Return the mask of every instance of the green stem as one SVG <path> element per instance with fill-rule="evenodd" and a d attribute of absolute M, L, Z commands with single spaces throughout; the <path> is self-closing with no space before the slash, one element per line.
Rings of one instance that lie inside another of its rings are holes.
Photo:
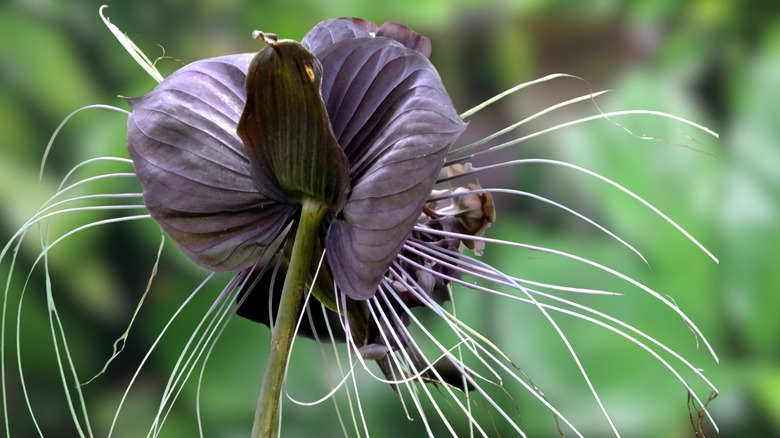
<path fill-rule="evenodd" d="M 273 327 L 271 347 L 263 383 L 255 415 L 252 436 L 256 438 L 269 438 L 275 436 L 278 428 L 281 389 L 286 369 L 297 319 L 300 313 L 305 290 L 305 281 L 308 276 L 311 259 L 320 224 L 329 207 L 321 201 L 308 197 L 303 200 L 300 221 L 297 229 L 291 257 L 282 292 L 279 307 Z"/>

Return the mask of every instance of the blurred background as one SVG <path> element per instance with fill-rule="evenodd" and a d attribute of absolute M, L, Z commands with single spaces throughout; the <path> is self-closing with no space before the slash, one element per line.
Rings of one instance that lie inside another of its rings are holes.
<path fill-rule="evenodd" d="M 297 40 L 322 19 L 353 15 L 377 22 L 401 21 L 433 40 L 433 59 L 458 109 L 464 110 L 516 84 L 561 71 L 585 78 L 593 89 L 615 89 L 598 103 L 603 110 L 638 109 L 666 111 L 698 122 L 722 134 L 719 141 L 680 123 L 648 116 L 634 116 L 573 127 L 526 142 L 490 160 L 526 157 L 556 158 L 587 167 L 625 185 L 672 217 L 719 257 L 717 265 L 659 217 L 618 191 L 577 173 L 550 166 L 521 166 L 479 177 L 483 186 L 511 187 L 547 196 L 602 222 L 645 254 L 649 267 L 600 232 L 560 211 L 535 201 L 498 199 L 498 221 L 488 236 L 559 248 L 611 265 L 666 295 L 697 323 L 721 357 L 717 366 L 680 320 L 640 292 L 599 274 L 546 255 L 487 249 L 484 261 L 540 281 L 615 289 L 627 295 L 598 300 L 600 308 L 646 329 L 702 367 L 722 392 L 709 406 L 724 436 L 779 436 L 780 432 L 780 132 L 776 107 L 780 92 L 780 3 L 719 0 L 669 1 L 411 1 L 375 2 L 341 1 L 141 0 L 109 3 L 106 14 L 152 58 L 168 56 L 157 64 L 166 75 L 182 64 L 211 56 L 259 50 L 249 33 L 256 28 Z M 3 243 L 47 200 L 70 167 L 88 158 L 109 155 L 126 157 L 123 115 L 94 110 L 79 114 L 59 133 L 42 182 L 37 175 L 44 148 L 59 123 L 76 108 L 98 102 L 128 108 L 118 97 L 146 94 L 155 84 L 132 60 L 98 18 L 99 1 L 9 0 L 0 5 L 0 236 Z M 110 355 L 112 342 L 124 333 L 147 283 L 160 239 L 159 229 L 150 221 L 99 228 L 76 236 L 52 252 L 49 264 L 59 313 L 81 381 L 97 373 Z M 647 354 L 604 330 L 561 317 L 558 321 L 570 337 L 619 427 L 629 436 L 693 436 L 685 389 Z M 498 300 L 464 298 L 474 325 L 495 339 L 565 413 L 589 435 L 604 436 L 608 430 L 555 332 L 531 306 L 507 306 Z M 243 437 L 249 433 L 268 346 L 268 329 L 235 319 L 221 337 L 203 377 L 201 408 L 206 436 Z M 171 315 L 206 275 L 168 244 L 153 287 L 132 328 L 124 351 L 102 376 L 84 388 L 95 435 L 104 436 L 126 384 Z M 45 435 L 74 436 L 53 352 L 44 288 L 46 279 L 40 266 L 29 279 L 19 324 L 27 390 Z M 225 282 L 221 276 L 192 302 L 156 348 L 127 401 L 114 436 L 131 437 L 147 433 L 166 381 L 187 338 Z M 472 121 L 463 141 L 475 140 L 550 105 L 589 92 L 583 81 L 562 79 L 537 86 L 480 113 Z M 20 290 L 41 247 L 34 233 L 20 247 L 7 303 L 5 369 L 12 436 L 34 435 L 18 381 L 14 335 Z M 360 397 L 374 437 L 422 434 L 421 421 L 409 422 L 388 386 L 365 380 Z M 284 436 L 309 436 L 327 431 L 340 434 L 331 403 L 306 409 L 287 403 Z M 195 410 L 198 368 L 168 417 L 162 436 L 191 436 L 197 433 Z M 517 415 L 530 436 L 556 436 L 553 418 L 525 394 L 515 397 Z M 554 114 L 523 128 L 519 136 L 595 112 L 591 103 Z M 290 372 L 296 386 L 317 385 L 318 361 L 293 359 Z M 86 214 L 57 220 L 58 233 L 107 216 Z M 107 182 L 105 190 L 138 191 L 134 182 Z M 5 285 L 10 267 L 8 255 L 2 262 L 0 278 Z"/>

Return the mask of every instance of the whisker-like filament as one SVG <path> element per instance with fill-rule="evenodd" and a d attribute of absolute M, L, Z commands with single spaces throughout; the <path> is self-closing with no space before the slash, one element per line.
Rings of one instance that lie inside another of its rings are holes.
<path fill-rule="evenodd" d="M 37 221 L 43 219 L 40 214 L 54 209 L 63 205 L 83 201 L 103 200 L 126 199 L 142 199 L 142 193 L 108 193 L 104 194 L 96 194 L 76 196 L 62 200 L 43 208 L 31 219 Z M 94 210 L 109 210 L 113 208 L 133 208 L 146 209 L 143 204 L 138 204 L 134 205 L 96 205 L 86 207 L 82 210 L 74 208 L 68 211 L 87 211 L 87 209 Z M 64 212 L 62 209 L 58 212 Z M 46 216 L 47 218 L 53 216 Z"/>
<path fill-rule="evenodd" d="M 104 156 L 102 157 L 97 157 L 85 160 L 75 165 L 63 176 L 55 194 L 53 197 L 56 197 L 62 193 L 72 189 L 72 187 L 65 189 L 65 185 L 74 175 L 77 172 L 88 166 L 101 163 L 117 163 L 132 167 L 132 161 L 121 157 Z M 72 184 L 75 186 L 103 179 L 114 178 L 120 178 L 124 177 L 136 180 L 137 178 L 134 172 L 126 172 L 124 173 L 101 173 L 92 177 L 81 181 L 78 185 L 76 183 Z"/>
<path fill-rule="evenodd" d="M 460 114 L 461 119 L 466 119 L 493 104 L 511 95 L 531 86 L 561 78 L 571 78 L 583 81 L 585 80 L 573 75 L 561 73 L 555 73 L 533 80 L 521 83 L 505 91 L 494 96 L 482 103 Z"/>
<path fill-rule="evenodd" d="M 414 284 L 416 282 L 409 273 L 397 266 L 393 274 L 395 278 L 403 284 Z M 468 334 L 463 332 L 463 336 L 458 335 L 460 340 L 458 347 L 464 347 L 477 357 L 479 353 L 473 348 L 472 344 L 475 340 Z M 461 364 L 468 373 L 470 377 L 478 378 L 490 383 L 494 383 L 484 376 L 474 370 L 470 369 L 461 361 Z M 416 290 L 410 289 L 410 292 L 418 299 L 428 307 L 430 307 L 431 299 L 425 294 L 421 294 Z M 496 381 L 497 386 L 501 386 L 502 382 L 501 375 L 487 363 L 482 362 Z M 476 338 L 489 344 L 497 350 L 499 349 L 488 342 L 485 338 L 477 335 Z M 422 270 L 432 273 L 435 272 L 426 267 Z M 440 305 L 432 309 L 436 314 L 440 307 Z M 504 359 L 511 363 L 509 358 L 504 355 Z M 416 267 L 421 265 L 414 263 L 411 265 Z M 399 272 L 402 278 L 399 278 Z M 462 333 L 460 331 L 456 334 Z"/>
<path fill-rule="evenodd" d="M 394 321 L 388 326 L 401 328 L 405 333 L 404 340 L 399 339 L 397 334 L 391 330 L 394 338 L 394 342 L 400 345 L 407 345 L 406 349 L 401 347 L 400 351 L 412 374 L 419 383 L 421 388 L 426 394 L 448 430 L 454 436 L 459 436 L 434 400 L 422 378 L 423 374 L 432 374 L 435 379 L 463 413 L 467 415 L 470 425 L 476 427 L 483 436 L 487 436 L 483 429 L 470 415 L 470 410 L 461 403 L 460 398 L 451 390 L 451 383 L 446 382 L 436 369 L 433 362 L 427 360 L 413 338 L 405 328 L 403 323 L 395 312 L 390 312 Z M 385 292 L 381 296 L 386 306 L 392 306 L 386 294 L 398 296 L 386 280 L 384 286 Z M 407 349 L 412 349 L 417 357 L 423 362 L 424 368 L 419 368 L 415 360 L 408 354 Z M 380 304 L 376 306 L 383 319 L 387 320 L 387 316 Z M 447 349 L 442 349 L 443 357 L 449 358 L 453 357 Z M 392 273 L 396 280 L 401 279 L 397 273 Z M 406 283 L 404 286 L 414 286 Z M 444 347 L 438 344 L 439 349 Z"/>
<path fill-rule="evenodd" d="M 500 359 L 494 355 L 480 342 L 470 342 L 465 342 L 464 345 L 470 345 L 482 352 L 474 355 L 483 362 L 482 353 L 489 359 L 521 385 L 531 394 L 539 400 L 545 407 L 551 411 L 556 418 L 560 418 L 576 434 L 581 437 L 583 436 L 578 430 L 555 406 L 551 404 L 536 386 L 531 384 L 519 376 L 506 365 L 504 360 Z M 465 367 L 461 371 L 463 375 L 475 389 L 501 416 L 507 420 L 511 427 L 525 437 L 525 434 L 516 422 L 509 417 L 502 407 L 481 388 L 470 376 L 472 372 L 461 362 L 456 362 L 456 366 Z M 471 337 L 460 329 L 462 322 L 456 319 L 442 318 L 453 331 L 459 336 Z M 419 297 L 425 299 L 429 309 L 433 310 L 441 315 L 449 315 L 442 308 L 424 296 Z M 423 332 L 427 332 L 426 326 L 410 313 L 411 319 Z M 433 342 L 436 342 L 435 336 L 427 333 Z M 400 305 L 404 306 L 403 302 L 396 298 Z M 502 356 L 505 355 L 499 351 Z"/>
<path fill-rule="evenodd" d="M 54 131 L 50 138 L 49 142 L 44 150 L 39 168 L 39 180 L 40 182 L 43 178 L 44 171 L 48 156 L 59 133 L 70 120 L 75 115 L 85 110 L 94 109 L 102 109 L 117 112 L 126 116 L 130 115 L 129 111 L 110 105 L 95 104 L 82 107 L 72 112 L 62 120 L 62 121 Z"/>
<path fill-rule="evenodd" d="M 415 381 L 419 382 L 422 389 L 431 401 L 440 417 L 449 431 L 454 435 L 452 427 L 443 415 L 433 400 L 427 388 L 422 382 L 420 375 L 421 371 L 417 370 L 413 362 L 403 348 L 399 351 L 404 359 L 405 365 L 410 368 L 410 376 L 401 376 L 401 381 L 406 387 L 422 421 L 425 429 L 429 436 L 434 436 L 425 411 L 421 405 L 416 386 L 411 386 L 410 381 Z M 405 340 L 401 340 L 394 328 L 395 321 L 391 322 L 379 304 L 375 296 L 367 302 L 370 313 L 374 319 L 378 324 L 379 334 L 386 346 L 397 345 L 403 346 L 410 338 L 408 335 Z M 399 371 L 403 374 L 404 366 L 398 359 L 392 350 L 387 353 L 392 361 L 394 368 L 390 368 Z M 384 328 L 388 328 L 393 341 L 388 338 Z M 385 289 L 388 287 L 386 283 L 379 287 Z"/>
<path fill-rule="evenodd" d="M 239 288 L 226 288 L 208 310 L 194 329 L 177 360 L 164 389 L 163 393 L 155 420 L 151 425 L 150 435 L 158 436 L 175 402 L 201 357 L 216 341 L 215 337 L 224 327 L 223 321 L 227 320 L 233 309 L 232 304 L 238 292 Z"/>
<path fill-rule="evenodd" d="M 446 349 L 415 317 L 414 320 L 415 323 L 440 350 L 445 358 L 453 363 L 456 367 L 465 381 L 470 386 L 479 387 L 473 377 L 483 378 L 486 381 L 490 381 L 479 375 L 475 370 L 468 367 L 459 359 L 452 356 L 450 349 Z M 431 306 L 431 299 L 424 293 L 420 293 L 421 290 L 415 280 L 404 270 L 398 269 L 399 272 L 391 271 L 395 280 L 399 282 L 409 292 L 427 306 Z M 455 348 L 464 346 L 477 356 L 479 355 L 473 347 L 474 340 L 469 336 L 459 331 L 455 334 L 461 339 Z M 428 361 L 430 370 L 444 386 L 448 391 L 451 384 L 444 381 L 430 361 Z M 393 289 L 390 294 L 399 302 L 399 304 L 408 315 L 410 310 L 400 299 Z M 499 374 L 487 363 L 483 363 L 498 381 L 498 386 L 501 386 L 501 379 Z M 468 393 L 467 388 L 463 388 L 466 395 L 468 400 Z M 449 391 L 454 399 L 455 396 Z M 475 426 L 480 427 L 477 423 Z"/>
<path fill-rule="evenodd" d="M 616 436 L 620 436 L 612 420 L 594 386 L 578 355 L 571 344 L 568 338 L 558 324 L 541 304 L 522 286 L 513 281 L 514 288 L 524 294 L 542 314 L 557 334 L 566 347 L 580 372 L 585 382 L 589 388 L 601 411 L 613 432 Z M 512 280 L 501 273 L 497 273 L 501 276 L 510 281 Z M 463 236 L 462 239 L 468 239 L 468 236 Z"/>
<path fill-rule="evenodd" d="M 341 390 L 347 381 L 344 377 L 339 383 L 334 385 L 332 378 L 332 373 L 327 355 L 320 338 L 317 332 L 314 328 L 314 322 L 311 309 L 304 304 L 306 311 L 307 320 L 312 328 L 312 332 L 320 352 L 327 382 L 332 391 L 327 394 L 327 398 L 332 400 L 337 419 L 344 435 L 348 435 L 342 414 L 336 396 L 336 391 Z M 320 304 L 318 309 L 323 313 L 326 329 L 329 334 L 329 340 L 335 347 L 335 342 L 332 336 L 332 328 L 329 320 L 327 316 L 327 310 L 324 305 Z M 288 398 L 295 403 L 297 401 L 290 397 L 285 388 L 285 393 Z M 316 402 L 310 405 L 319 404 Z"/>
<path fill-rule="evenodd" d="M 146 353 L 139 364 L 125 389 L 115 412 L 108 434 L 109 438 L 112 435 L 118 420 L 120 412 L 126 400 L 133 385 L 139 376 L 142 369 L 151 356 L 153 352 L 168 330 L 173 324 L 176 319 L 184 310 L 187 306 L 197 295 L 212 279 L 217 274 L 212 272 L 188 295 L 162 328 L 157 336 L 150 346 Z"/>
<path fill-rule="evenodd" d="M 452 148 L 448 154 L 448 159 L 455 159 L 458 155 L 463 154 L 495 139 L 499 137 L 507 134 L 517 129 L 530 122 L 556 110 L 568 106 L 587 100 L 593 100 L 598 97 L 609 92 L 610 90 L 598 91 L 600 92 L 591 93 L 564 101 L 550 106 L 507 127 L 497 131 L 481 139 L 466 145 Z"/>
<path fill-rule="evenodd" d="M 57 364 L 66 400 L 74 425 L 81 436 L 85 436 L 84 428 L 88 436 L 93 436 L 81 386 L 78 384 L 80 381 L 75 368 L 65 332 L 54 302 L 51 278 L 49 268 L 49 238 L 51 221 L 47 221 L 45 230 L 40 237 L 40 244 L 43 249 L 43 255 L 45 280 L 46 300 L 48 311 L 49 325 L 57 359 Z M 63 354 L 66 361 L 71 381 L 75 383 L 75 396 L 71 395 L 70 385 L 63 361 Z M 18 338 L 19 331 L 17 329 L 17 351 L 18 365 L 21 370 L 21 354 Z M 17 316 L 17 327 L 21 320 L 21 308 L 22 302 L 20 298 Z M 31 268 L 25 283 L 26 287 L 38 259 Z M 79 412 L 77 414 L 74 404 L 74 397 L 78 403 Z M 83 429 L 79 415 L 85 424 Z M 59 347 L 62 343 L 62 353 Z"/>
<path fill-rule="evenodd" d="M 640 251 L 610 230 L 583 214 L 571 208 L 543 196 L 528 192 L 518 190 L 497 188 L 467 188 L 465 190 L 444 195 L 439 195 L 429 198 L 429 202 L 465 196 L 469 194 L 490 193 L 488 194 L 501 193 L 515 195 L 531 198 L 548 204 L 565 211 L 570 214 L 588 223 L 606 234 L 633 252 L 647 265 L 649 265 L 648 261 Z"/>
<path fill-rule="evenodd" d="M 161 240 L 158 248 L 157 255 L 144 291 L 131 317 L 127 327 L 121 336 L 115 340 L 112 346 L 112 354 L 100 370 L 92 377 L 88 380 L 80 384 L 80 386 L 85 386 L 89 384 L 94 380 L 105 373 L 109 366 L 118 356 L 124 350 L 130 330 L 144 303 L 152 287 L 153 281 L 157 274 L 161 257 L 165 244 L 165 237 L 161 232 Z"/>
<path fill-rule="evenodd" d="M 511 427 L 521 436 L 525 436 L 525 432 L 520 427 L 516 421 L 512 420 L 509 416 L 499 404 L 483 390 L 471 376 L 472 373 L 470 369 L 465 368 L 465 364 L 459 361 L 453 356 L 447 356 L 459 370 L 461 374 L 488 403 L 495 408 L 500 415 L 505 418 Z M 423 323 L 419 321 L 402 300 L 394 291 L 391 291 L 391 295 L 398 304 L 406 313 L 412 322 L 443 352 L 447 351 L 435 336 L 433 336 Z M 448 324 L 455 334 L 464 340 L 464 345 L 470 348 L 472 347 L 486 351 L 479 342 L 475 342 L 466 334 L 461 331 L 453 325 Z M 557 410 L 545 400 L 535 391 L 531 390 L 527 383 L 510 372 L 513 376 L 516 379 L 538 398 L 553 412 L 557 415 Z M 432 304 L 430 298 L 426 294 L 421 294 L 417 297 L 422 299 L 429 309 L 434 309 L 434 304 Z M 495 356 L 487 355 L 497 364 L 506 371 L 510 371 Z M 567 421 L 570 426 L 576 433 L 576 429 Z M 476 353 L 476 357 L 482 360 L 480 355 Z M 408 289 L 411 291 L 415 289 Z"/>
<path fill-rule="evenodd" d="M 457 177 L 465 176 L 503 167 L 525 164 L 547 164 L 569 168 L 596 178 L 614 187 L 638 201 L 675 228 L 710 258 L 717 263 L 719 263 L 718 259 L 703 245 L 686 230 L 652 204 L 622 185 L 602 175 L 580 166 L 570 163 L 562 161 L 550 159 L 534 158 L 536 159 L 521 159 L 508 161 L 491 165 L 476 167 L 472 167 L 470 172 Z M 442 181 L 456 178 L 456 177 L 439 180 Z"/>
<path fill-rule="evenodd" d="M 713 358 L 718 361 L 717 355 L 707 339 L 700 330 L 678 306 L 674 305 L 669 299 L 643 284 L 622 273 L 597 262 L 570 253 L 549 248 L 517 242 L 513 242 L 481 237 L 461 235 L 454 233 L 450 233 L 427 229 L 425 232 L 436 235 L 440 235 L 455 236 L 464 239 L 480 240 L 486 243 L 493 243 L 522 248 L 534 251 L 546 253 L 563 257 L 591 266 L 621 279 L 635 286 L 644 291 L 663 303 L 680 317 L 686 324 L 704 343 Z"/>
<path fill-rule="evenodd" d="M 496 270 L 489 265 L 472 258 L 441 248 L 420 243 L 411 242 L 407 248 L 412 253 L 434 260 L 462 275 L 470 275 L 483 280 L 498 284 L 515 288 L 511 283 L 504 280 L 504 274 Z M 664 344 L 640 330 L 612 316 L 572 301 L 531 289 L 526 290 L 540 296 L 592 314 L 609 322 L 620 326 L 634 333 L 660 348 L 679 361 L 712 389 L 717 392 L 717 388 L 703 374 L 701 370 L 695 367 L 681 355 Z M 609 330 L 634 343 L 649 353 L 663 365 L 692 395 L 695 400 L 701 405 L 701 401 L 685 379 L 681 376 L 677 370 L 648 345 L 624 331 L 612 325 L 575 311 L 553 305 L 542 303 L 543 306 L 557 312 L 570 315 L 598 325 Z M 444 276 L 445 279 L 469 288 L 516 301 L 533 304 L 530 300 L 464 281 L 455 276 Z M 425 266 L 407 259 L 409 263 L 414 263 L 415 269 L 428 270 Z M 707 414 L 716 429 L 715 421 Z"/>
<path fill-rule="evenodd" d="M 312 329 L 312 333 L 315 341 L 319 347 L 324 364 L 326 368 L 325 373 L 330 384 L 330 375 L 327 364 L 327 358 L 324 351 L 321 346 L 321 342 L 313 321 L 310 311 L 309 304 L 313 296 L 310 287 L 305 296 L 302 307 L 304 310 L 299 317 L 296 327 L 295 332 L 298 333 L 305 317 L 306 317 Z M 296 404 L 303 406 L 312 406 L 320 404 L 328 399 L 333 399 L 337 413 L 339 408 L 334 397 L 337 392 L 345 385 L 348 380 L 349 375 L 353 373 L 355 369 L 351 369 L 347 374 L 342 374 L 342 380 L 335 385 L 331 385 L 331 390 L 319 399 L 312 402 L 304 402 L 292 397 L 285 388 L 285 393 L 287 398 Z M 338 352 L 335 345 L 335 340 L 328 316 L 325 312 L 325 305 L 319 304 L 322 310 L 330 341 L 334 346 L 335 353 L 338 358 Z M 325 252 L 320 257 L 315 273 L 311 282 L 312 285 L 316 284 L 319 275 L 323 266 L 325 258 Z M 293 339 L 293 347 L 298 339 L 297 337 Z M 340 412 L 338 415 L 341 423 Z"/>
<path fill-rule="evenodd" d="M 235 274 L 214 304 L 215 305 L 219 302 L 224 303 L 224 309 L 217 315 L 220 322 L 219 330 L 213 338 L 201 364 L 201 368 L 198 379 L 196 398 L 196 414 L 200 433 L 203 437 L 203 433 L 200 404 L 200 397 L 203 378 L 206 367 L 213 351 L 222 335 L 230 322 L 236 314 L 236 312 L 246 298 L 246 295 L 242 297 L 236 302 L 236 297 L 247 284 L 250 272 Z M 236 304 L 232 306 L 228 303 L 234 303 Z"/>
<path fill-rule="evenodd" d="M 538 137 L 574 126 L 594 121 L 616 117 L 630 115 L 649 115 L 667 118 L 686 124 L 704 132 L 718 139 L 718 134 L 711 130 L 699 124 L 678 116 L 660 111 L 640 110 L 622 110 L 608 112 L 581 118 L 566 122 L 522 136 L 510 141 L 484 149 L 480 151 L 465 156 L 449 159 L 444 165 L 447 166 L 463 163 L 488 154 L 494 153 Z M 638 137 L 641 139 L 654 139 L 650 137 Z"/>
<path fill-rule="evenodd" d="M 337 313 L 344 315 L 342 319 L 346 337 L 346 341 L 348 348 L 354 354 L 348 354 L 347 356 L 350 369 L 354 369 L 356 365 L 353 361 L 354 356 L 362 367 L 367 370 L 366 364 L 362 359 L 351 333 L 349 321 L 346 317 L 347 304 L 345 295 L 341 295 L 336 301 L 337 307 Z M 354 396 L 355 402 L 362 429 L 366 436 L 369 436 L 368 428 L 360 399 L 359 391 L 357 386 L 356 373 L 352 372 L 350 378 L 354 392 Z M 355 424 L 356 432 L 360 434 L 359 424 Z M 354 409 L 350 398 L 350 407 L 353 413 L 354 419 Z"/>
<path fill-rule="evenodd" d="M 345 373 L 341 361 L 338 348 L 331 325 L 327 322 L 326 326 L 331 345 L 334 353 L 334 358 L 336 362 L 336 367 L 339 372 L 345 379 L 354 372 L 354 368 L 350 367 L 349 371 Z M 354 412 L 351 393 L 349 387 L 346 387 L 345 394 L 347 398 L 347 404 L 348 404 L 353 426 L 357 432 L 359 430 Z M 325 307 L 321 305 L 321 308 L 325 317 L 326 323 L 328 320 Z M 349 333 L 348 328 L 348 324 L 344 324 L 342 327 L 345 333 Z M 340 300 L 336 300 L 337 307 L 340 303 Z M 338 417 L 341 421 L 341 416 Z M 344 436 L 347 436 L 346 431 Z M 333 286 L 335 289 L 335 284 Z"/>

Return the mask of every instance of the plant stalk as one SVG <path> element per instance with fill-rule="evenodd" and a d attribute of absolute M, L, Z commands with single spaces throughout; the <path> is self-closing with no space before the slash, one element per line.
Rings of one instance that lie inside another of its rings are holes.
<path fill-rule="evenodd" d="M 281 396 L 281 390 L 288 361 L 296 324 L 301 309 L 306 286 L 306 281 L 319 228 L 328 207 L 323 201 L 307 197 L 303 199 L 301 215 L 297 230 L 287 273 L 285 278 L 278 311 L 273 325 L 271 346 L 267 366 L 255 415 L 252 436 L 256 438 L 270 438 L 277 435 Z"/>

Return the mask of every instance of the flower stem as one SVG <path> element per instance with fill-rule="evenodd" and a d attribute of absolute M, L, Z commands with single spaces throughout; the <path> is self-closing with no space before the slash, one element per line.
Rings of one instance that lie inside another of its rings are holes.
<path fill-rule="evenodd" d="M 301 215 L 296 234 L 289 265 L 282 292 L 278 311 L 273 326 L 271 348 L 263 383 L 255 415 L 252 436 L 256 438 L 269 438 L 276 435 L 278 427 L 281 389 L 288 361 L 297 319 L 300 312 L 305 290 L 305 282 L 307 278 L 315 242 L 321 221 L 328 210 L 328 206 L 320 200 L 307 197 L 303 199 Z"/>

